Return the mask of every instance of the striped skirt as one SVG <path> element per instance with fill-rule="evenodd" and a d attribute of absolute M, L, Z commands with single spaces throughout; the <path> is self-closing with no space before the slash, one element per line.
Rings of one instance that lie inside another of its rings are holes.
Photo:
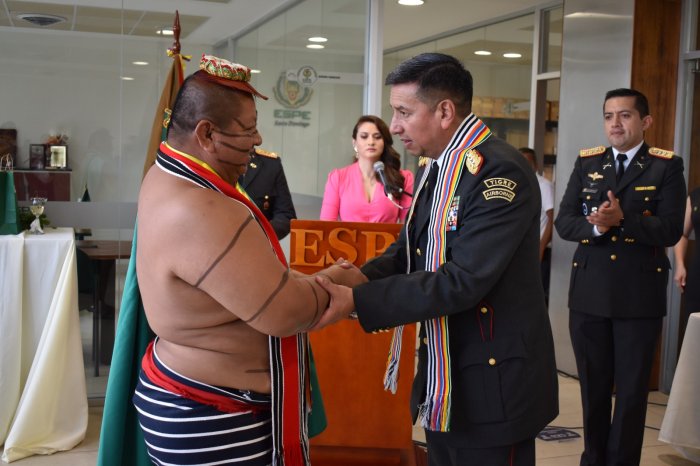
<path fill-rule="evenodd" d="M 148 452 L 155 465 L 224 465 L 259 466 L 270 465 L 272 461 L 272 433 L 270 405 L 270 396 L 256 393 L 207 385 L 177 374 L 162 363 L 153 350 L 152 359 L 145 357 L 133 400 L 144 436 Z M 224 404 L 237 406 L 231 413 L 216 408 L 212 404 L 222 405 L 222 403 L 210 403 L 211 399 L 222 399 Z M 184 393 L 195 393 L 194 399 L 203 398 L 206 402 L 196 401 L 180 394 Z M 179 394 L 174 393 L 172 387 L 177 387 Z M 159 377 L 149 376 L 155 372 Z M 144 365 L 149 365 L 148 370 L 144 370 Z"/>

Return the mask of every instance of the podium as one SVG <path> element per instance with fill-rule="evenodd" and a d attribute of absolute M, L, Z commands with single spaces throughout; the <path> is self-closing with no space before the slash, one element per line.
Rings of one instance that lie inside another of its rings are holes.
<path fill-rule="evenodd" d="M 415 325 L 406 326 L 404 332 L 397 394 L 392 393 L 383 389 L 383 379 L 392 333 L 366 334 L 356 321 L 347 320 L 309 334 L 328 423 L 326 430 L 311 440 L 311 461 L 314 466 L 397 465 L 414 465 L 411 420 L 409 406 L 410 394 L 415 365 Z M 402 224 L 392 224 L 291 220 L 290 268 L 309 274 L 324 269 L 342 257 L 360 266 L 369 259 L 382 253 L 398 237 Z"/>

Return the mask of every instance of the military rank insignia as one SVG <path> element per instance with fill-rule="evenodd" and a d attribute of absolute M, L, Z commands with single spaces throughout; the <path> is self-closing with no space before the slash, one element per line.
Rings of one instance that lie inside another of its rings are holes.
<path fill-rule="evenodd" d="M 606 149 L 605 146 L 597 146 L 597 147 L 586 149 L 581 149 L 579 152 L 579 156 L 582 157 L 589 157 L 599 155 L 604 153 Z"/>
<path fill-rule="evenodd" d="M 478 150 L 474 149 L 470 149 L 467 153 L 465 163 L 469 171 L 472 175 L 476 175 L 480 170 L 483 163 L 483 157 Z"/>
<path fill-rule="evenodd" d="M 515 197 L 515 189 L 518 183 L 506 178 L 499 177 L 497 178 L 491 178 L 483 181 L 487 188 L 482 193 L 482 194 L 486 200 L 501 199 L 511 202 Z"/>
<path fill-rule="evenodd" d="M 674 152 L 657 148 L 656 147 L 652 147 L 648 149 L 649 156 L 650 155 L 658 158 L 665 159 L 670 159 L 674 156 Z"/>
<path fill-rule="evenodd" d="M 454 196 L 447 212 L 446 223 L 446 231 L 456 231 L 457 229 L 458 209 L 459 211 L 460 196 Z"/>

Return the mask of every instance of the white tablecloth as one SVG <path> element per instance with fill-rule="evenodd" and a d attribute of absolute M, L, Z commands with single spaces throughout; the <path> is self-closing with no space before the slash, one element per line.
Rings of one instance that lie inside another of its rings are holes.
<path fill-rule="evenodd" d="M 68 228 L 45 228 L 46 235 L 33 235 L 26 233 L 0 236 L 0 387 L 0 445 L 4 444 L 2 460 L 10 462 L 35 454 L 48 454 L 73 448 L 84 439 L 87 427 L 88 411 L 77 299 L 77 276 L 74 231 Z"/>
<path fill-rule="evenodd" d="M 699 361 L 700 355 L 700 313 L 692 313 L 689 318 L 665 414 L 659 436 L 659 440 L 669 443 L 675 447 L 685 457 L 696 462 L 700 462 L 700 365 Z"/>

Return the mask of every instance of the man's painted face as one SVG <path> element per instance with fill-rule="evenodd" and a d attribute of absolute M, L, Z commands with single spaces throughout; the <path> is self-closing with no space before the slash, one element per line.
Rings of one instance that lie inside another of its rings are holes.
<path fill-rule="evenodd" d="M 245 173 L 251 154 L 254 150 L 254 148 L 262 143 L 262 138 L 257 129 L 257 113 L 255 107 L 254 99 L 246 99 L 243 104 L 243 108 L 238 117 L 233 118 L 226 129 L 215 129 L 211 132 L 217 135 L 214 140 L 215 144 L 224 148 L 218 160 L 223 165 L 237 168 L 240 175 Z"/>

